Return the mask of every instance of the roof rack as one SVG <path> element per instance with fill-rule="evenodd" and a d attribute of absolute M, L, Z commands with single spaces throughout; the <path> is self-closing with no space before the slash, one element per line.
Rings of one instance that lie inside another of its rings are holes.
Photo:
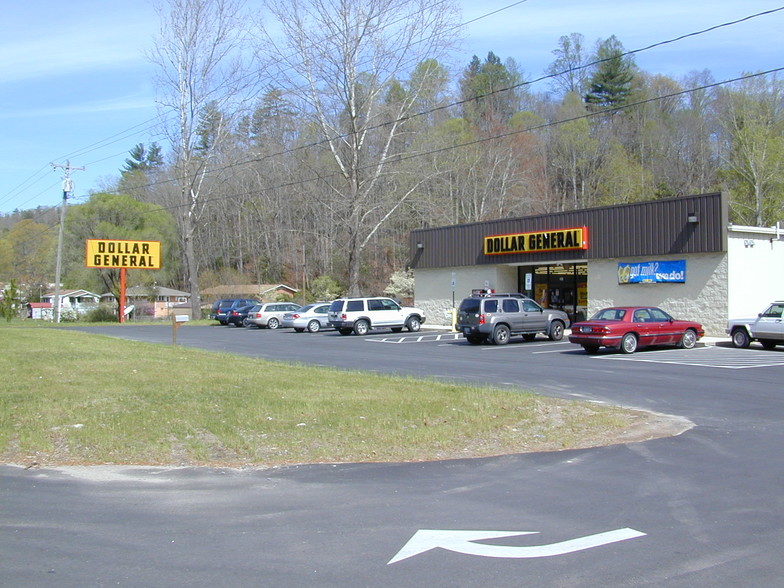
<path fill-rule="evenodd" d="M 496 292 L 492 289 L 474 289 L 471 293 L 471 297 L 506 297 L 523 298 L 527 298 L 527 296 L 521 293 L 500 293 Z"/>

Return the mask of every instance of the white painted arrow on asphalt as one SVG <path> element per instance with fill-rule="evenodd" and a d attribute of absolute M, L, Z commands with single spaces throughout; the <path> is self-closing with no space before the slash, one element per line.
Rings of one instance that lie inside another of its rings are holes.
<path fill-rule="evenodd" d="M 481 544 L 474 541 L 539 533 L 535 531 L 474 531 L 444 530 L 418 530 L 400 551 L 389 561 L 388 565 L 439 547 L 451 551 L 464 554 L 498 558 L 532 558 L 556 556 L 600 546 L 629 539 L 645 536 L 646 534 L 630 528 L 624 528 L 545 545 L 527 546 L 510 546 Z"/>

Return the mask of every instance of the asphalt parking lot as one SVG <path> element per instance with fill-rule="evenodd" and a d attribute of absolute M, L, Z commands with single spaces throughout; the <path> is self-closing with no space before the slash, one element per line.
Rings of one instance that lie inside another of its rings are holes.
<path fill-rule="evenodd" d="M 552 395 L 642 408 L 687 419 L 694 425 L 679 436 L 592 449 L 443 462 L 400 464 L 325 464 L 254 470 L 143 467 L 47 469 L 0 468 L 1 584 L 19 586 L 179 585 L 280 586 L 775 586 L 784 574 L 783 458 L 777 450 L 784 441 L 784 350 L 734 349 L 721 340 L 690 350 L 649 349 L 627 356 L 616 353 L 585 354 L 578 346 L 543 339 L 500 346 L 471 346 L 452 333 L 426 330 L 416 334 L 375 333 L 367 337 L 187 326 L 178 330 L 178 344 L 249 356 L 528 389 Z M 171 345 L 171 328 L 127 326 L 93 330 L 113 336 Z"/>

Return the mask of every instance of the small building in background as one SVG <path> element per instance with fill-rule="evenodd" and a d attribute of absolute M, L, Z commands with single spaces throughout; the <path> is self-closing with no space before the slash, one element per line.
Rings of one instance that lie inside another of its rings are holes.
<path fill-rule="evenodd" d="M 299 290 L 284 284 L 252 284 L 250 285 L 223 285 L 204 289 L 201 293 L 203 302 L 210 303 L 216 300 L 226 298 L 252 298 L 267 302 L 284 301 L 293 299 Z"/>
<path fill-rule="evenodd" d="M 187 308 L 191 295 L 185 291 L 154 285 L 152 286 L 134 286 L 126 289 L 126 311 L 130 310 L 127 315 L 132 319 L 169 319 L 172 314 L 186 314 L 183 310 Z M 101 296 L 101 301 L 105 304 L 112 304 L 115 308 L 118 303 L 114 294 L 108 293 Z"/>
<path fill-rule="evenodd" d="M 27 312 L 27 318 L 42 320 L 53 320 L 52 304 L 47 302 L 30 302 L 26 304 Z"/>

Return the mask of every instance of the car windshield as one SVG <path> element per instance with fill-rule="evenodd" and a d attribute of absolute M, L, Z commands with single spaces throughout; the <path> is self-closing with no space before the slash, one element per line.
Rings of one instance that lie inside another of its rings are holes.
<path fill-rule="evenodd" d="M 774 303 L 767 309 L 762 313 L 762 316 L 765 317 L 780 318 L 782 315 L 782 311 L 784 311 L 784 304 L 780 303 Z"/>
<path fill-rule="evenodd" d="M 596 313 L 590 320 L 599 320 L 622 321 L 626 313 L 627 312 L 623 309 L 608 308 L 610 309 L 604 309 Z"/>

